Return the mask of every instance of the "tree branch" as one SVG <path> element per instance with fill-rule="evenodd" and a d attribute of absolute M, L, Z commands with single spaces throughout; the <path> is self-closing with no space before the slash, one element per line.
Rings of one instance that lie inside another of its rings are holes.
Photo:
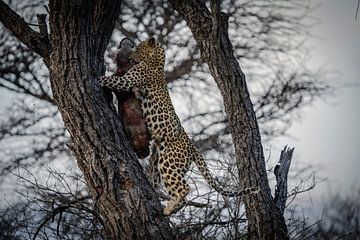
<path fill-rule="evenodd" d="M 275 194 L 275 198 L 274 200 L 276 205 L 280 210 L 283 215 L 286 204 L 287 198 L 287 176 L 289 171 L 292 158 L 293 154 L 294 148 L 288 148 L 286 145 L 283 150 L 281 152 L 280 158 L 277 165 L 275 167 L 274 172 L 276 179 L 277 185 L 276 183 Z"/>
<path fill-rule="evenodd" d="M 211 204 L 207 203 L 203 203 L 187 200 L 186 201 L 185 205 L 192 206 L 198 208 L 210 208 L 212 207 Z M 162 198 L 166 200 L 170 200 L 171 198 L 171 197 L 159 191 L 157 191 L 157 194 Z"/>
<path fill-rule="evenodd" d="M 43 35 L 35 31 L 25 22 L 23 18 L 13 11 L 7 4 L 0 0 L 0 20 L 4 25 L 7 28 L 14 33 L 15 36 L 28 47 L 33 50 L 45 59 L 45 63 L 48 58 L 50 53 L 50 48 L 51 48 L 49 40 Z"/>
<path fill-rule="evenodd" d="M 47 38 L 48 36 L 47 26 L 46 21 L 46 14 L 37 14 L 38 24 L 39 22 L 39 28 L 40 34 L 41 34 Z"/>
<path fill-rule="evenodd" d="M 200 49 L 202 58 L 208 65 L 210 71 L 216 82 L 224 101 L 225 110 L 231 131 L 235 149 L 237 163 L 239 171 L 239 176 L 242 181 L 242 187 L 253 186 L 259 186 L 262 190 L 257 194 L 249 195 L 244 199 L 246 214 L 248 222 L 248 239 L 288 239 L 286 226 L 284 218 L 280 211 L 277 209 L 272 197 L 267 177 L 260 133 L 244 74 L 241 69 L 237 60 L 234 56 L 233 48 L 229 38 L 228 27 L 228 16 L 220 11 L 220 2 L 215 0 L 211 2 L 212 13 L 211 14 L 204 1 L 190 1 L 170 0 L 175 9 L 184 17 Z"/>
<path fill-rule="evenodd" d="M 190 73 L 194 62 L 198 61 L 192 57 L 181 62 L 181 64 L 172 71 L 168 72 L 166 72 L 166 82 L 169 83 L 174 81 L 178 79 L 182 76 Z"/>
<path fill-rule="evenodd" d="M 176 11 L 180 13 L 193 33 L 196 28 L 196 34 L 194 34 L 194 38 L 198 41 L 204 40 L 209 37 L 211 31 L 212 23 L 212 18 L 210 13 L 208 9 L 205 4 L 206 3 L 194 1 L 190 1 L 170 0 L 171 3 Z"/>

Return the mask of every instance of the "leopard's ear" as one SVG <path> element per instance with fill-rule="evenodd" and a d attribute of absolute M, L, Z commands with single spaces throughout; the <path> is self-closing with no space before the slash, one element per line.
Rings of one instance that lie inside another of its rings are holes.
<path fill-rule="evenodd" d="M 148 43 L 150 47 L 155 47 L 156 45 L 156 39 L 153 37 L 152 37 L 148 39 Z"/>

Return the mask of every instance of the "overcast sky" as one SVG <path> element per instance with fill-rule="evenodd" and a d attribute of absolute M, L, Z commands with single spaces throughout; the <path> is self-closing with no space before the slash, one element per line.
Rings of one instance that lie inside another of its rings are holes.
<path fill-rule="evenodd" d="M 360 168 L 360 44 L 360 15 L 356 22 L 355 17 L 357 0 L 342 1 L 338 0 L 318 0 L 314 3 L 321 3 L 320 7 L 311 14 L 320 20 L 320 24 L 312 29 L 311 34 L 318 36 L 309 40 L 307 44 L 312 49 L 312 59 L 308 66 L 314 68 L 325 65 L 327 69 L 340 71 L 338 82 L 349 86 L 339 91 L 336 97 L 330 98 L 326 101 L 317 101 L 310 107 L 306 108 L 303 112 L 301 121 L 294 123 L 289 132 L 296 139 L 283 137 L 276 141 L 280 146 L 288 144 L 296 148 L 295 152 L 294 161 L 304 164 L 313 164 L 319 171 L 318 175 L 328 178 L 327 182 L 320 184 L 316 190 L 312 192 L 313 201 L 321 202 L 327 194 L 339 192 L 348 193 L 355 188 L 360 188 L 359 172 Z"/>

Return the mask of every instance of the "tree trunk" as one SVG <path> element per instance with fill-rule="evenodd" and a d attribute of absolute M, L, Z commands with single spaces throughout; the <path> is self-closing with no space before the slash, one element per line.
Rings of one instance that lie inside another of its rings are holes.
<path fill-rule="evenodd" d="M 225 109 L 230 127 L 235 148 L 236 158 L 239 168 L 239 175 L 244 187 L 258 186 L 262 189 L 259 194 L 250 195 L 244 198 L 248 223 L 248 233 L 249 239 L 288 239 L 287 234 L 287 230 L 283 216 L 276 206 L 271 194 L 266 173 L 265 164 L 259 129 L 254 111 L 245 80 L 245 76 L 241 70 L 238 62 L 233 55 L 233 49 L 228 34 L 227 18 L 224 14 L 220 13 L 220 5 L 219 1 L 211 1 L 212 15 L 207 8 L 204 2 L 195 0 L 191 1 L 170 0 L 176 10 L 183 16 L 191 30 L 196 41 L 201 51 L 202 57 L 209 67 L 223 97 Z"/>
<path fill-rule="evenodd" d="M 49 4 L 50 14 L 50 40 L 38 37 L 38 33 L 29 28 L 24 21 L 0 0 L 0 19 L 18 38 L 43 56 L 50 70 L 50 78 L 53 95 L 66 127 L 70 134 L 73 148 L 79 167 L 83 171 L 87 185 L 91 192 L 104 223 L 106 232 L 110 239 L 174 239 L 168 220 L 162 215 L 162 209 L 155 193 L 146 179 L 128 141 L 124 136 L 119 120 L 107 105 L 96 78 L 104 73 L 104 52 L 112 31 L 115 21 L 119 14 L 121 1 L 100 0 L 96 1 L 76 1 L 50 0 Z M 24 29 L 31 35 L 30 42 L 28 36 L 21 34 Z M 16 26 L 12 26 L 16 19 Z"/>

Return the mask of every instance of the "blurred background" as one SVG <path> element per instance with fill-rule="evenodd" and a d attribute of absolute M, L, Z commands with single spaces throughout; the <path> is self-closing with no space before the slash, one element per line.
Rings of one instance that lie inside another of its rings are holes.
<path fill-rule="evenodd" d="M 360 182 L 358 178 L 360 167 L 360 76 L 360 16 L 357 16 L 358 1 L 314 0 L 223 0 L 221 9 L 229 15 L 229 32 L 235 54 L 246 77 L 261 131 L 271 189 L 275 187 L 273 170 L 285 145 L 295 148 L 289 178 L 289 196 L 286 213 L 286 217 L 291 239 L 360 239 Z M 79 170 L 69 148 L 70 141 L 52 97 L 47 69 L 40 57 L 30 51 L 0 24 L 0 235 L 0 239 L 28 239 L 36 234 L 41 239 L 82 239 L 85 235 L 92 239 L 102 239 L 102 226 Z M 124 1 L 121 14 L 117 22 L 105 58 L 109 75 L 117 69 L 112 57 L 121 39 L 125 37 L 133 39 L 136 43 L 154 35 L 166 48 L 166 77 L 173 102 L 185 128 L 195 144 L 208 160 L 212 171 L 222 182 L 235 185 L 240 180 L 234 178 L 236 167 L 232 142 L 220 94 L 206 66 L 201 59 L 199 51 L 186 24 L 166 0 L 150 1 Z M 189 206 L 170 218 L 177 231 L 183 232 L 194 226 L 199 226 L 194 234 L 200 239 L 237 239 L 246 233 L 246 219 L 241 201 L 223 198 L 208 188 L 195 167 L 188 177 L 193 188 L 189 200 L 205 204 L 201 209 Z M 31 27 L 37 30 L 36 14 L 46 13 L 47 0 L 26 1 L 11 0 L 5 2 L 29 23 Z M 216 211 L 212 211 L 206 204 L 211 204 Z M 147 168 L 148 163 L 145 159 L 142 163 Z"/>

